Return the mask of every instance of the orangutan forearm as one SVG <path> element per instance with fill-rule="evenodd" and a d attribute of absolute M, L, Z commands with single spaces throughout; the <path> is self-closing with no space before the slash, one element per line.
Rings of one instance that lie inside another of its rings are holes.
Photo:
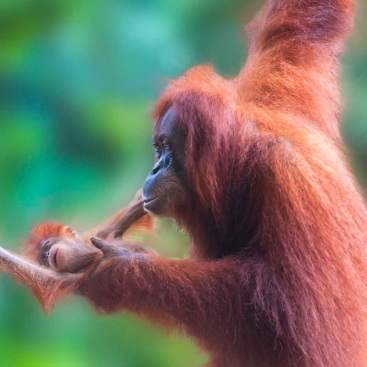
<path fill-rule="evenodd" d="M 241 311 L 233 309 L 233 305 L 238 305 L 237 297 L 240 293 L 240 283 L 239 279 L 241 271 L 237 267 L 236 262 L 231 259 L 212 261 L 169 260 L 153 255 L 134 254 L 129 253 L 105 259 L 101 265 L 97 268 L 78 292 L 87 297 L 99 310 L 109 313 L 121 310 L 127 310 L 143 314 L 154 318 L 157 313 L 164 313 L 173 317 L 179 322 L 190 328 L 200 330 L 204 325 L 207 330 L 212 318 L 218 326 L 218 319 L 223 315 L 223 328 L 227 328 L 231 312 L 235 313 Z"/>

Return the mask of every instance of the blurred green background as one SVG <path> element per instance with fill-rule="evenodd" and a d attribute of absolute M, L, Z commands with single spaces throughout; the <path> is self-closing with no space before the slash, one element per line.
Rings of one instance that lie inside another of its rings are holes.
<path fill-rule="evenodd" d="M 14 251 L 33 225 L 47 218 L 70 224 L 81 231 L 92 227 L 130 201 L 141 186 L 154 161 L 151 139 L 152 124 L 149 117 L 153 104 L 169 79 L 176 77 L 194 64 L 211 62 L 220 73 L 229 78 L 237 74 L 246 57 L 241 25 L 252 18 L 264 1 L 228 0 L 0 0 L 0 244 Z M 26 289 L 14 285 L 7 275 L 0 274 L 0 366 L 61 367 L 107 366 L 168 367 L 202 366 L 208 358 L 190 340 L 178 335 L 166 335 L 158 329 L 132 315 L 97 316 L 83 298 L 75 297 L 59 302 L 51 316 L 46 316 Z M 346 102 L 342 128 L 353 167 L 363 188 L 367 187 L 367 43 L 366 5 L 360 4 L 356 28 L 343 57 L 342 85 Z M 163 220 L 156 236 L 147 238 L 146 242 L 167 257 L 184 257 L 189 240 L 177 232 L 172 221 Z"/>

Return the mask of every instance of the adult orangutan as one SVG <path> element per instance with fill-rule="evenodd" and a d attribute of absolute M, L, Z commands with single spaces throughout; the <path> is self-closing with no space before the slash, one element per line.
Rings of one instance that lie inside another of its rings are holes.
<path fill-rule="evenodd" d="M 269 366 L 287 367 L 294 366 L 367 366 L 367 360 L 367 215 L 365 206 L 345 159 L 338 127 L 339 102 L 337 57 L 342 49 L 344 38 L 352 26 L 355 0 L 270 0 L 251 26 L 252 37 L 248 61 L 237 78 L 225 81 L 208 66 L 195 67 L 170 85 L 159 101 L 153 115 L 155 122 L 153 143 L 158 160 L 143 187 L 145 209 L 154 214 L 172 216 L 193 240 L 190 260 L 171 260 L 156 256 L 137 255 L 132 251 L 120 252 L 97 237 L 91 240 L 105 255 L 92 272 L 78 284 L 78 293 L 88 298 L 99 311 L 110 312 L 127 310 L 145 315 L 156 321 L 177 327 L 195 338 L 211 355 L 210 367 Z M 9 271 L 13 260 L 8 258 L 2 267 Z M 19 271 L 28 271 L 24 264 Z M 52 278 L 52 272 L 42 275 Z"/>

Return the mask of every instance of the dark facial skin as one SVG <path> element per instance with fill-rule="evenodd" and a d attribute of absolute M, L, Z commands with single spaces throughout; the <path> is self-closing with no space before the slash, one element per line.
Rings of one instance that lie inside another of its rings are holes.
<path fill-rule="evenodd" d="M 153 138 L 153 146 L 156 153 L 157 161 L 145 182 L 143 188 L 144 209 L 156 215 L 165 215 L 170 216 L 176 210 L 185 203 L 188 197 L 188 187 L 184 167 L 185 153 L 184 149 L 185 145 L 186 134 L 179 125 L 174 111 L 171 108 L 162 119 L 161 123 L 156 126 Z"/>

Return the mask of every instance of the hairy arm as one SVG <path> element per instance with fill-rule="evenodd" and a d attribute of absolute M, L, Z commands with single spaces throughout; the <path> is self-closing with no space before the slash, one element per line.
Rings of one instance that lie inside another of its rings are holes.
<path fill-rule="evenodd" d="M 14 280 L 29 287 L 30 290 L 38 300 L 45 311 L 46 312 L 50 312 L 56 300 L 61 297 L 75 291 L 83 282 L 85 277 L 87 277 L 89 273 L 83 274 L 59 273 L 31 263 L 21 257 L 10 252 L 0 247 L 0 269 L 10 274 Z"/>
<path fill-rule="evenodd" d="M 242 99 L 247 102 L 254 103 L 259 106 L 288 113 L 298 114 L 309 119 L 314 125 L 328 133 L 334 138 L 339 136 L 336 120 L 339 109 L 339 94 L 337 77 L 338 69 L 337 57 L 342 49 L 344 38 L 352 26 L 356 0 L 270 0 L 259 16 L 249 27 L 252 37 L 247 64 L 237 79 L 238 87 Z"/>
<path fill-rule="evenodd" d="M 239 299 L 242 295 L 239 278 L 242 270 L 235 258 L 230 258 L 213 261 L 198 261 L 165 259 L 155 255 L 136 254 L 127 250 L 119 250 L 103 243 L 101 250 L 105 252 L 105 259 L 95 270 L 77 292 L 89 299 L 98 310 L 109 313 L 121 310 L 126 310 L 138 313 L 158 321 L 164 321 L 167 325 L 167 320 L 182 325 L 196 335 L 208 329 L 213 324 L 215 332 L 219 332 L 218 325 L 223 328 L 222 332 L 233 326 L 231 314 L 241 311 L 236 309 L 240 304 Z"/>
<path fill-rule="evenodd" d="M 153 228 L 153 217 L 144 210 L 143 201 L 141 194 L 138 194 L 133 203 L 122 209 L 116 214 L 109 219 L 102 225 L 82 235 L 83 239 L 88 243 L 90 237 L 95 235 L 101 238 L 105 239 L 113 234 L 113 238 L 121 238 L 126 233 L 130 231 L 151 231 Z"/>

